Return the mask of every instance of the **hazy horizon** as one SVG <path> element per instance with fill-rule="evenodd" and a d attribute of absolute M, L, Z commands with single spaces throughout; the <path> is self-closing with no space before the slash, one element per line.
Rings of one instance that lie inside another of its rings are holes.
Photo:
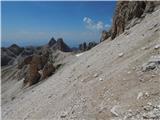
<path fill-rule="evenodd" d="M 94 41 L 99 42 L 101 31 L 105 29 L 106 30 L 109 28 L 112 22 L 112 18 L 114 11 L 115 5 L 115 1 L 80 1 L 78 2 L 74 1 L 70 2 L 62 1 L 56 2 L 58 1 L 46 1 L 48 2 L 40 1 L 42 2 L 34 1 L 27 2 L 25 1 L 17 1 L 13 2 L 6 1 L 2 1 L 2 35 L 1 46 L 7 47 L 14 43 L 23 46 L 27 46 L 31 45 L 36 46 L 40 45 L 47 44 L 51 37 L 53 37 L 57 40 L 59 38 L 63 38 L 66 43 L 71 47 L 77 47 L 80 43 Z"/>

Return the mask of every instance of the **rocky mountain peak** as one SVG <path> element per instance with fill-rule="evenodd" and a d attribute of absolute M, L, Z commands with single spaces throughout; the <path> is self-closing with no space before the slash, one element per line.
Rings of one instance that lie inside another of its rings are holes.
<path fill-rule="evenodd" d="M 56 48 L 64 52 L 70 52 L 71 50 L 69 46 L 63 41 L 63 38 L 58 38 L 57 41 Z"/>
<path fill-rule="evenodd" d="M 56 40 L 53 38 L 55 37 L 52 37 L 49 42 L 48 44 L 50 48 L 52 46 L 56 43 Z"/>
<path fill-rule="evenodd" d="M 19 45 L 13 44 L 8 48 L 8 49 L 16 55 L 18 55 L 22 52 L 24 48 L 17 46 Z"/>

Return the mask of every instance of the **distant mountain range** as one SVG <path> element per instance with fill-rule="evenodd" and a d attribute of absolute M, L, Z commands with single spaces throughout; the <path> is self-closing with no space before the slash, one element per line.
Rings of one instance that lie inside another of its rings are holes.
<path fill-rule="evenodd" d="M 63 40 L 62 38 L 57 39 L 57 41 L 53 38 L 52 37 L 50 41 L 49 41 L 47 45 L 45 45 L 37 47 L 30 46 L 26 47 L 21 47 L 15 44 L 14 44 L 7 48 L 3 47 L 1 49 L 1 66 L 9 65 L 15 63 L 13 62 L 17 62 L 14 60 L 18 57 L 23 57 L 34 54 L 35 53 L 39 53 L 43 50 L 42 49 L 46 48 L 44 49 L 48 49 L 51 48 L 49 49 L 59 50 L 65 52 L 71 52 L 72 50 Z"/>

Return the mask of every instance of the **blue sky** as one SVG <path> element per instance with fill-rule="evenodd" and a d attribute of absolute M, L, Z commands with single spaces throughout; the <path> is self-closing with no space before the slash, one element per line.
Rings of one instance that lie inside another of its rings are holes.
<path fill-rule="evenodd" d="M 37 2 L 39 1 L 32 2 L 34 1 L 27 2 L 23 1 L 15 2 L 9 2 L 5 1 L 7 2 L 2 2 L 2 40 L 2 46 L 8 46 L 14 43 L 24 46 L 33 45 L 40 45 L 48 43 L 49 40 L 52 36 L 56 39 L 62 37 L 67 44 L 72 47 L 78 46 L 82 42 L 96 41 L 98 42 L 100 38 L 100 34 L 103 29 L 108 29 L 111 24 L 115 6 L 115 1 L 94 1 L 90 2 L 84 1 L 78 2 L 74 1 L 70 2 L 59 2 L 53 1 L 43 2 L 45 1 Z"/>

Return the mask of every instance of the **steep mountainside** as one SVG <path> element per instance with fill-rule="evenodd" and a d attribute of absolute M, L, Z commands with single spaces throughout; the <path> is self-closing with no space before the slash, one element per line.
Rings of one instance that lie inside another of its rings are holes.
<path fill-rule="evenodd" d="M 132 27 L 132 24 L 130 24 L 131 19 L 132 20 L 136 18 L 140 18 L 145 16 L 145 14 L 149 13 L 154 11 L 155 7 L 160 5 L 160 2 L 158 1 L 120 1 L 118 2 L 117 3 L 117 4 L 114 17 L 113 20 L 111 36 L 112 40 L 113 39 L 120 34 L 124 32 L 125 28 L 129 28 Z M 128 26 L 129 23 L 130 25 Z M 136 22 L 135 20 L 134 22 Z"/>
<path fill-rule="evenodd" d="M 116 10 L 115 8 L 114 16 L 112 20 L 112 24 L 111 28 L 107 31 L 103 31 L 101 37 L 100 42 L 104 41 L 105 40 L 110 37 L 113 39 L 117 36 L 121 34 L 127 29 L 129 29 L 138 23 L 141 22 L 146 15 L 156 10 L 158 5 L 160 5 L 160 1 L 118 1 L 116 5 Z"/>
<path fill-rule="evenodd" d="M 5 120 L 37 120 L 41 119 L 46 120 L 143 120 L 147 119 L 152 120 L 160 120 L 160 45 L 160 7 L 157 7 L 153 13 L 152 12 L 145 15 L 143 19 L 142 19 L 132 27 L 128 29 L 122 29 L 123 33 L 118 31 L 114 40 L 110 41 L 110 37 L 90 50 L 75 56 L 66 57 L 63 69 L 59 69 L 56 73 L 44 81 L 25 89 L 19 91 L 18 87 L 20 87 L 21 81 L 17 82 L 9 81 L 14 83 L 11 88 L 6 81 L 2 82 L 2 118 Z"/>

